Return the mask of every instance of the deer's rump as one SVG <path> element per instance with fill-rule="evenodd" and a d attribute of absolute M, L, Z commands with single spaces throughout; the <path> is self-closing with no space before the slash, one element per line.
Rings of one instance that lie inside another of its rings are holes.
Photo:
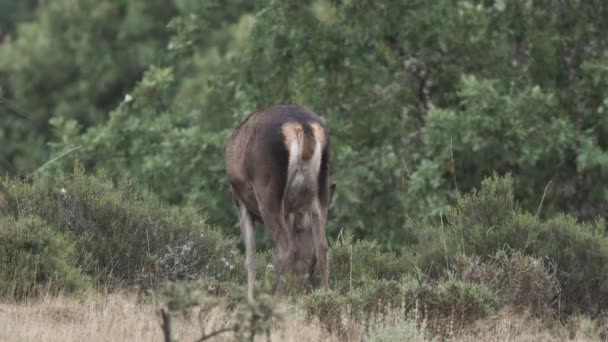
<path fill-rule="evenodd" d="M 313 113 L 302 107 L 294 105 L 273 106 L 265 111 L 253 112 L 234 133 L 227 146 L 227 171 L 236 194 L 259 221 L 260 215 L 253 188 L 254 184 L 275 184 L 277 200 L 282 202 L 285 213 L 305 209 L 317 195 L 327 197 L 328 181 L 329 143 L 324 123 Z M 241 160 L 234 168 L 230 166 L 229 158 Z"/>

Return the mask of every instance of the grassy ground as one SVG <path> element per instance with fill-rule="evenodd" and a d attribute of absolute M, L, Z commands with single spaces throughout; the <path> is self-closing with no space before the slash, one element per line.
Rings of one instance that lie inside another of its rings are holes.
<path fill-rule="evenodd" d="M 0 302 L 0 341 L 163 341 L 163 333 L 160 326 L 160 317 L 157 304 L 150 301 L 143 302 L 135 296 L 121 294 L 95 298 L 79 299 L 63 297 L 49 297 L 32 301 L 18 303 Z M 480 320 L 450 339 L 456 341 L 581 341 L 598 340 L 599 336 L 595 323 L 580 316 L 563 325 L 555 322 L 546 322 L 506 310 L 486 319 Z M 341 339 L 324 331 L 317 323 L 306 323 L 294 307 L 284 305 L 279 309 L 283 314 L 283 321 L 277 322 L 272 334 L 272 341 L 337 341 Z M 207 331 L 225 326 L 230 322 L 231 317 L 228 312 L 221 310 L 214 310 L 204 317 L 195 311 L 175 318 L 173 323 L 174 335 L 180 341 L 194 341 L 202 335 L 201 321 L 204 320 Z M 362 324 L 354 323 L 350 325 L 347 339 L 352 340 L 370 340 L 370 336 L 366 336 Z M 402 340 L 389 329 L 380 340 Z M 229 334 L 215 340 L 234 340 Z M 427 340 L 419 335 L 417 340 Z"/>

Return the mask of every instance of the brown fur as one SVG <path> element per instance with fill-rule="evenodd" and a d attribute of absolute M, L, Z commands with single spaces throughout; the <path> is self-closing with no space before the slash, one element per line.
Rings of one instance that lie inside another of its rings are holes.
<path fill-rule="evenodd" d="M 253 300 L 253 284 L 255 280 L 255 243 L 253 221 L 257 220 L 263 222 L 275 243 L 276 270 L 278 275 L 277 295 L 282 293 L 287 273 L 294 272 L 307 274 L 308 265 L 318 264 L 321 275 L 321 283 L 324 288 L 328 289 L 328 280 L 327 243 L 325 235 L 325 227 L 330 197 L 329 174 L 329 141 L 324 124 L 320 118 L 305 108 L 297 105 L 272 106 L 264 110 L 252 113 L 233 133 L 226 147 L 226 167 L 236 205 L 239 209 L 239 220 L 245 241 L 246 249 L 245 267 L 247 271 L 248 298 Z M 300 172 L 299 181 L 292 187 L 291 179 L 292 175 L 288 174 L 291 144 L 296 138 L 299 143 L 299 166 L 292 172 Z M 309 168 L 318 141 L 320 148 L 319 172 L 315 175 Z M 295 218 L 298 231 L 294 230 L 294 214 L 302 209 L 306 220 Z"/>

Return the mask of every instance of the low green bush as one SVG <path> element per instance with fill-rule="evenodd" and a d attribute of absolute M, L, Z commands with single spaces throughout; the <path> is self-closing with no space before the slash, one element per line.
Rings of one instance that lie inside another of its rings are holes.
<path fill-rule="evenodd" d="M 300 298 L 300 305 L 304 310 L 306 319 L 310 321 L 318 319 L 321 326 L 331 333 L 343 334 L 346 332 L 346 328 L 343 323 L 343 319 L 348 310 L 347 305 L 347 298 L 334 292 L 326 291 L 315 291 Z"/>
<path fill-rule="evenodd" d="M 418 280 L 411 276 L 407 276 L 398 281 L 392 280 L 382 280 L 368 281 L 345 295 L 333 292 L 317 291 L 305 296 L 300 300 L 300 304 L 304 309 L 307 319 L 312 320 L 316 318 L 328 331 L 343 334 L 347 331 L 346 322 L 351 319 L 362 321 L 368 321 L 378 315 L 388 314 L 396 310 L 401 310 L 404 315 L 414 315 L 421 319 L 428 319 L 429 326 L 435 333 L 446 334 L 442 329 L 449 326 L 458 329 L 469 323 L 490 313 L 496 306 L 495 296 L 491 289 L 484 285 L 466 282 L 452 277 L 436 281 L 425 279 Z"/>
<path fill-rule="evenodd" d="M 485 285 L 466 282 L 454 277 L 450 277 L 437 281 L 421 281 L 411 277 L 406 277 L 403 282 L 403 297 L 407 299 L 406 309 L 412 310 L 416 308 L 421 311 L 423 317 L 428 320 L 430 329 L 442 334 L 448 334 L 442 330 L 446 328 L 455 329 L 460 329 L 467 323 L 472 322 L 489 314 L 496 306 L 495 295 L 491 289 Z"/>
<path fill-rule="evenodd" d="M 402 282 L 394 280 L 389 280 L 380 279 L 376 280 L 369 280 L 355 288 L 347 294 L 348 302 L 355 317 L 363 318 L 372 313 L 381 313 L 392 308 L 400 307 L 406 299 L 403 290 Z"/>
<path fill-rule="evenodd" d="M 608 238 L 604 232 L 604 226 L 601 220 L 594 224 L 578 224 L 575 218 L 568 216 L 557 216 L 539 225 L 535 240 L 531 242 L 526 252 L 539 257 L 546 258 L 552 267 L 556 268 L 556 275 L 561 287 L 562 307 L 567 312 L 598 313 L 608 308 Z"/>
<path fill-rule="evenodd" d="M 452 265 L 452 275 L 465 282 L 486 285 L 494 292 L 498 306 L 505 306 L 538 316 L 542 316 L 550 312 L 560 291 L 560 287 L 554 270 L 547 269 L 542 260 L 528 256 L 522 255 L 518 252 L 509 253 L 500 251 L 483 264 L 477 256 L 470 257 L 462 256 L 456 259 Z"/>
<path fill-rule="evenodd" d="M 332 245 L 330 251 L 330 257 L 331 287 L 336 290 L 342 293 L 346 293 L 351 287 L 356 287 L 371 279 L 398 280 L 405 274 L 414 271 L 413 260 L 404 254 L 402 256 L 392 252 L 385 252 L 375 241 L 359 240 L 355 240 L 352 235 L 346 235 Z"/>
<path fill-rule="evenodd" d="M 85 175 L 77 165 L 73 174 L 46 180 L 35 179 L 31 182 L 9 182 L 8 189 L 18 204 L 18 216 L 24 219 L 36 217 L 74 239 L 77 259 L 87 274 L 107 286 L 125 284 L 148 288 L 155 287 L 166 280 L 186 280 L 204 277 L 222 281 L 243 279 L 242 260 L 234 238 L 227 238 L 218 230 L 206 223 L 205 219 L 192 206 L 175 207 L 162 203 L 156 196 L 142 194 L 133 183 L 123 182 L 115 187 L 112 182 L 103 176 Z M 0 215 L 8 216 L 10 212 L 6 201 L 0 200 Z M 85 258 L 90 256 L 90 262 L 85 262 Z"/>
<path fill-rule="evenodd" d="M 566 313 L 570 312 L 597 313 L 608 305 L 608 238 L 604 232 L 606 224 L 602 219 L 593 224 L 579 223 L 572 216 L 561 215 L 542 221 L 535 215 L 521 211 L 513 197 L 513 179 L 509 175 L 502 177 L 495 176 L 483 182 L 480 190 L 460 198 L 455 206 L 450 212 L 444 225 L 438 226 L 428 226 L 417 232 L 417 244 L 411 247 L 409 252 L 415 255 L 415 263 L 420 269 L 437 278 L 450 269 L 460 255 L 478 256 L 482 262 L 490 261 L 500 250 L 517 251 L 525 256 L 530 256 L 543 261 L 543 267 L 547 269 L 555 269 L 561 292 L 561 309 Z M 531 272 L 538 274 L 539 265 L 530 268 Z"/>
<path fill-rule="evenodd" d="M 11 218 L 0 218 L 0 297 L 19 299 L 49 294 L 72 293 L 79 293 L 85 291 L 91 287 L 91 281 L 80 269 L 74 242 L 65 234 L 58 231 L 38 218 L 15 220 Z"/>

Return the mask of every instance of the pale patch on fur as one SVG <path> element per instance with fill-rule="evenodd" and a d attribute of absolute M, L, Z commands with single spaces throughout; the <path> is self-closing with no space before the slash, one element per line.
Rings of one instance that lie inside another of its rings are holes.
<path fill-rule="evenodd" d="M 281 126 L 282 133 L 285 138 L 285 143 L 288 148 L 294 140 L 301 142 L 303 138 L 303 128 L 299 123 L 295 122 L 286 122 Z"/>
<path fill-rule="evenodd" d="M 320 168 L 322 155 L 322 150 L 326 143 L 326 137 L 323 129 L 318 123 L 314 122 L 310 122 L 309 124 L 312 129 L 315 142 L 314 152 L 310 162 L 309 169 L 309 177 L 312 179 L 317 180 Z"/>
<path fill-rule="evenodd" d="M 298 123 L 292 122 L 287 122 L 282 127 L 282 132 L 285 138 L 285 143 L 289 151 L 288 174 L 288 183 L 289 187 L 294 181 L 295 172 L 296 173 L 300 163 L 301 151 L 303 146 L 304 140 L 303 142 L 304 137 L 303 130 L 302 126 Z"/>
<path fill-rule="evenodd" d="M 292 194 L 286 201 L 297 207 L 301 204 L 305 205 L 306 197 L 299 197 L 305 193 L 315 196 L 322 155 L 322 151 L 326 141 L 324 132 L 322 127 L 317 123 L 311 122 L 307 124 L 312 128 L 313 138 L 309 143 L 304 141 L 305 138 L 302 126 L 298 123 L 290 122 L 282 125 L 282 132 L 285 138 L 285 143 L 289 151 L 288 175 L 286 193 Z M 312 156 L 309 160 L 304 160 L 303 155 L 306 142 L 314 145 Z"/>
<path fill-rule="evenodd" d="M 325 133 L 323 129 L 318 123 L 314 122 L 310 122 L 309 124 L 313 131 L 313 135 L 314 135 L 316 141 L 321 143 L 322 147 L 323 147 L 327 144 Z"/>

